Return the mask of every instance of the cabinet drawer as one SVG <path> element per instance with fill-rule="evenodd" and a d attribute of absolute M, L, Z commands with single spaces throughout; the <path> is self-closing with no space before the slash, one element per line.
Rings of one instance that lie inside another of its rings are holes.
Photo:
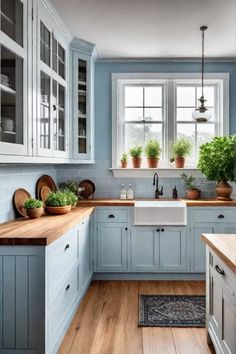
<path fill-rule="evenodd" d="M 116 210 L 108 209 L 101 209 L 103 210 L 98 210 L 98 222 L 112 222 L 116 223 L 123 222 L 127 222 L 128 220 L 128 211 L 124 209 L 125 210 L 119 209 L 114 209 Z"/>
<path fill-rule="evenodd" d="M 77 237 L 77 230 L 73 229 L 47 248 L 47 264 L 48 284 L 50 292 L 58 285 L 65 275 L 73 266 L 77 261 L 78 254 L 77 243 L 78 242 Z"/>
<path fill-rule="evenodd" d="M 194 213 L 194 221 L 197 222 L 235 222 L 236 220 L 236 208 L 231 209 L 223 208 L 221 210 L 217 209 L 218 210 L 210 209 L 203 209 L 195 210 Z"/>
<path fill-rule="evenodd" d="M 210 253 L 211 266 L 221 278 L 223 282 L 229 286 L 232 290 L 233 296 L 234 294 L 234 299 L 236 299 L 236 276 L 220 258 L 211 250 Z M 220 273 L 223 272 L 223 274 Z M 236 307 L 236 302 L 235 305 Z"/>

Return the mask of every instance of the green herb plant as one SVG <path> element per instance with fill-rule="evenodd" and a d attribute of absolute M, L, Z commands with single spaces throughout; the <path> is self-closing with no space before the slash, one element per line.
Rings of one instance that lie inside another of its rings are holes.
<path fill-rule="evenodd" d="M 25 201 L 24 205 L 23 205 L 25 209 L 32 209 L 41 208 L 43 205 L 42 201 L 32 198 L 29 198 L 29 199 Z"/>
<path fill-rule="evenodd" d="M 68 190 L 63 192 L 66 193 L 68 199 L 71 205 L 72 205 L 76 204 L 78 200 L 78 196 L 76 195 L 71 191 Z"/>
<path fill-rule="evenodd" d="M 55 207 L 57 207 L 69 205 L 71 204 L 71 201 L 66 192 L 58 191 L 57 192 L 53 192 L 49 194 L 45 202 L 46 206 Z"/>
<path fill-rule="evenodd" d="M 123 153 L 121 157 L 121 161 L 125 162 L 126 164 L 128 161 L 128 154 L 127 153 Z"/>
<path fill-rule="evenodd" d="M 161 152 L 161 148 L 160 144 L 157 140 L 153 139 L 149 140 L 145 148 L 145 153 L 148 158 L 158 158 L 160 156 Z"/>
<path fill-rule="evenodd" d="M 72 181 L 68 181 L 65 183 L 63 183 L 60 185 L 60 189 L 63 191 L 70 191 L 76 195 L 77 195 L 77 191 L 78 187 L 76 183 Z"/>
<path fill-rule="evenodd" d="M 186 189 L 189 190 L 194 190 L 198 189 L 198 185 L 194 183 L 196 179 L 191 175 L 188 176 L 188 175 L 184 173 L 183 172 L 180 176 L 183 181 L 184 181 Z"/>
<path fill-rule="evenodd" d="M 143 149 L 141 145 L 137 146 L 136 146 L 130 149 L 130 154 L 132 158 L 140 158 L 142 154 Z"/>
<path fill-rule="evenodd" d="M 218 181 L 216 182 L 225 181 L 235 181 L 234 169 L 235 157 L 235 150 L 236 136 L 223 136 L 221 137 L 216 137 L 210 142 L 204 144 L 200 146 L 198 167 L 201 171 L 206 177 L 210 181 Z"/>
<path fill-rule="evenodd" d="M 189 155 L 191 150 L 191 144 L 189 140 L 185 138 L 179 138 L 176 142 L 171 145 L 171 152 L 173 157 L 171 158 L 171 162 L 173 162 L 176 157 L 181 157 L 183 158 Z"/>

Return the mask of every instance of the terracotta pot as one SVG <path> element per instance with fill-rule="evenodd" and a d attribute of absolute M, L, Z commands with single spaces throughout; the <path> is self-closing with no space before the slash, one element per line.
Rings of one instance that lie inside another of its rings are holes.
<path fill-rule="evenodd" d="M 142 159 L 143 158 L 138 157 L 134 158 L 133 156 L 132 161 L 133 168 L 140 168 L 141 167 Z"/>
<path fill-rule="evenodd" d="M 71 209 L 75 209 L 77 206 L 77 202 L 75 202 L 75 203 L 71 205 Z"/>
<path fill-rule="evenodd" d="M 222 200 L 226 200 L 224 201 L 231 200 L 230 194 L 231 195 L 233 189 L 226 180 L 221 180 L 217 185 L 215 189 L 216 190 L 217 198 L 217 199 Z"/>
<path fill-rule="evenodd" d="M 27 214 L 30 218 L 35 219 L 42 216 L 44 212 L 44 208 L 42 207 L 38 208 L 30 208 L 26 209 Z"/>
<path fill-rule="evenodd" d="M 56 215 L 60 215 L 69 213 L 71 210 L 71 205 L 65 205 L 67 206 L 63 206 L 53 207 L 47 206 L 45 209 L 47 213 Z"/>
<path fill-rule="evenodd" d="M 201 194 L 201 190 L 197 189 L 193 189 L 191 190 L 186 190 L 187 199 L 189 199 L 196 200 L 200 198 Z"/>
<path fill-rule="evenodd" d="M 185 162 L 185 158 L 183 157 L 175 157 L 175 167 L 178 168 L 184 168 Z"/>
<path fill-rule="evenodd" d="M 123 168 L 127 168 L 127 163 L 128 165 L 127 161 L 122 161 L 121 159 L 121 167 Z"/>
<path fill-rule="evenodd" d="M 157 168 L 158 166 L 159 158 L 147 158 L 147 162 L 148 168 Z"/>

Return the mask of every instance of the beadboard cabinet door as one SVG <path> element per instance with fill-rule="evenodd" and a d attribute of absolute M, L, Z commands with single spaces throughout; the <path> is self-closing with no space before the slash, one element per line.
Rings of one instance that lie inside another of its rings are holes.
<path fill-rule="evenodd" d="M 127 271 L 128 267 L 128 257 L 127 253 L 128 243 L 128 225 L 123 223 L 99 223 L 98 228 L 98 272 L 123 272 Z"/>
<path fill-rule="evenodd" d="M 44 274 L 45 268 L 43 247 L 31 247 L 29 246 L 24 248 L 19 246 L 11 247 L 5 246 L 0 248 L 0 329 L 0 354 L 45 354 L 44 334 L 45 326 L 44 308 L 45 304 L 44 296 L 45 292 Z"/>

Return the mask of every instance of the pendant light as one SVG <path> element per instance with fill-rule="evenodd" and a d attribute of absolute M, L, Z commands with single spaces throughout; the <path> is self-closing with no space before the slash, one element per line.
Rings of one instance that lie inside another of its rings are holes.
<path fill-rule="evenodd" d="M 203 123 L 208 121 L 212 116 L 212 112 L 211 110 L 206 108 L 205 105 L 206 99 L 205 101 L 204 94 L 204 76 L 205 62 L 204 51 L 205 31 L 209 28 L 206 26 L 201 26 L 200 29 L 202 33 L 202 78 L 201 76 L 202 84 L 202 93 L 200 98 L 199 99 L 200 103 L 199 107 L 195 110 L 193 111 L 192 116 L 195 121 L 199 123 Z"/>

